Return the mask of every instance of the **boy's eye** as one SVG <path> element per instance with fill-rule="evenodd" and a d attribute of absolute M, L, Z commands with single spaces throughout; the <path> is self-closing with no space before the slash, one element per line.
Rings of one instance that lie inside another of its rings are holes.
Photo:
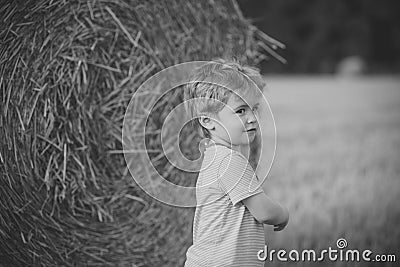
<path fill-rule="evenodd" d="M 244 114 L 245 113 L 245 109 L 243 108 L 241 108 L 237 110 L 236 113 L 239 114 Z"/>

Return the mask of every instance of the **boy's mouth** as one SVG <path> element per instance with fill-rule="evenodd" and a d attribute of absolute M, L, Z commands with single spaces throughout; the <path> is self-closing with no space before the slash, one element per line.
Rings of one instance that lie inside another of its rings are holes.
<path fill-rule="evenodd" d="M 251 128 L 245 131 L 249 133 L 256 132 L 256 128 Z"/>

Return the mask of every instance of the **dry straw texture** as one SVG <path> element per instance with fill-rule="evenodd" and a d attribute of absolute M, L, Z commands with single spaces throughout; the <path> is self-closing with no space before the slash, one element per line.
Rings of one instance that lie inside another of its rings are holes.
<path fill-rule="evenodd" d="M 32 1 L 8 1 L 0 5 L 0 113 L 0 264 L 7 266 L 177 266 L 183 262 L 186 249 L 191 244 L 191 230 L 192 210 L 176 208 L 161 204 L 147 196 L 134 182 L 127 172 L 122 150 L 121 135 L 123 116 L 131 96 L 143 81 L 159 70 L 177 63 L 193 60 L 205 60 L 226 55 L 237 55 L 254 63 L 263 58 L 262 50 L 272 51 L 273 42 L 243 19 L 236 3 L 232 1 L 159 0 L 133 1 L 88 1 L 36 0 Z M 158 151 L 158 165 L 177 181 L 186 180 L 185 184 L 194 183 L 193 179 L 163 165 L 162 154 Z M 172 102 L 166 100 L 158 107 L 159 119 L 165 117 Z M 157 145 L 157 131 L 147 139 Z M 148 129 L 157 129 L 159 121 L 154 120 Z"/>

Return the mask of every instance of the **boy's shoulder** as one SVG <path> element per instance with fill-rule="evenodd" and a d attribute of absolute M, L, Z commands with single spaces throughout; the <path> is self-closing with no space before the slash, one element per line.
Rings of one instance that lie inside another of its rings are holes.
<path fill-rule="evenodd" d="M 239 164 L 241 165 L 245 165 L 250 164 L 248 160 L 242 153 L 224 145 L 215 144 L 210 146 L 206 148 L 204 155 L 203 162 L 203 166 L 204 164 L 209 165 L 216 165 L 221 166 L 222 162 L 224 162 L 226 166 L 227 165 L 235 165 Z"/>

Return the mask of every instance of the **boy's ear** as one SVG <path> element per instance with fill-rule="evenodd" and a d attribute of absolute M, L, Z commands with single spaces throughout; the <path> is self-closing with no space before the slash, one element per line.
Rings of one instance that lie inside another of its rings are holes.
<path fill-rule="evenodd" d="M 199 122 L 202 126 L 203 127 L 209 130 L 214 130 L 215 128 L 215 121 L 209 117 L 203 115 L 198 118 L 199 120 Z"/>

